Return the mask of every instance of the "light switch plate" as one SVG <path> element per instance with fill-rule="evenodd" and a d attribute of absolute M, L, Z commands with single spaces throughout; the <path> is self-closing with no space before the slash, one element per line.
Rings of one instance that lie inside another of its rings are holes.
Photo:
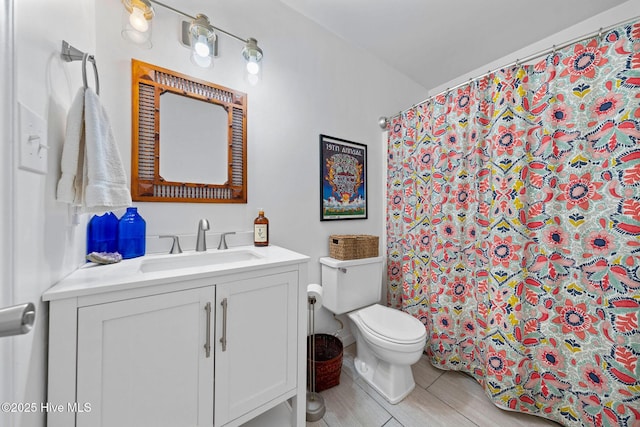
<path fill-rule="evenodd" d="M 47 174 L 47 169 L 48 151 L 49 147 L 47 141 L 47 122 L 25 106 L 19 102 L 19 129 L 20 155 L 19 168 L 42 174 Z"/>

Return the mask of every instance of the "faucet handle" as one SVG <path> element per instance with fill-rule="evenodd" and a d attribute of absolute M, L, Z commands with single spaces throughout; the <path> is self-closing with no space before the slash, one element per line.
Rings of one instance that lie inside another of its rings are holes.
<path fill-rule="evenodd" d="M 171 238 L 173 239 L 173 243 L 170 252 L 170 254 L 178 254 L 182 253 L 182 250 L 180 246 L 179 240 L 179 236 L 175 235 L 160 235 L 159 238 Z"/>
<path fill-rule="evenodd" d="M 229 235 L 236 234 L 236 232 L 223 232 L 221 235 L 219 244 L 217 248 L 219 250 L 229 249 L 228 248 L 226 241 L 226 236 Z"/>

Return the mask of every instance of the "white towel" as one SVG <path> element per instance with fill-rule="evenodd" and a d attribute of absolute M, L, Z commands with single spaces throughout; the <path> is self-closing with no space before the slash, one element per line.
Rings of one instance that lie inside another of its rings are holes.
<path fill-rule="evenodd" d="M 104 212 L 130 206 L 131 197 L 127 183 L 125 170 L 122 164 L 117 144 L 114 138 L 106 111 L 100 103 L 98 96 L 92 88 L 81 88 L 74 99 L 68 114 L 66 131 L 61 163 L 62 174 L 57 187 L 57 200 L 81 207 L 82 212 Z"/>
<path fill-rule="evenodd" d="M 83 164 L 81 163 L 80 152 L 84 158 L 84 96 L 85 88 L 81 87 L 77 93 L 72 103 L 67 117 L 66 130 L 61 163 L 61 177 L 58 182 L 57 189 L 57 200 L 74 205 L 81 205 L 81 192 L 76 192 L 76 184 L 78 184 L 78 189 L 82 187 Z"/>
<path fill-rule="evenodd" d="M 88 212 L 107 211 L 130 206 L 132 202 L 125 171 L 106 111 L 100 102 L 98 96 L 92 88 L 86 88 L 85 95 L 84 121 L 85 125 L 85 162 L 84 167 L 86 180 L 85 185 L 84 198 L 85 206 L 84 210 Z"/>

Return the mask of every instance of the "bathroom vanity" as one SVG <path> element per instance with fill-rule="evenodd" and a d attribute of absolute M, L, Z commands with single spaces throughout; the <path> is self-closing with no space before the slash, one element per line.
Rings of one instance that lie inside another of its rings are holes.
<path fill-rule="evenodd" d="M 54 410 L 47 411 L 48 426 L 238 426 L 274 408 L 284 406 L 288 409 L 286 424 L 301 426 L 305 423 L 306 295 L 308 257 L 276 246 L 258 248 L 248 246 L 228 249 L 170 255 L 152 255 L 108 265 L 87 264 L 45 292 L 43 299 L 49 302 L 49 367 L 47 404 Z"/>

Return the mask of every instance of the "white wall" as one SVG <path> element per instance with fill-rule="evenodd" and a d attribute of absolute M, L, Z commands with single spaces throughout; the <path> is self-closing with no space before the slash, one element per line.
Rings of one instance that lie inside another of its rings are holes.
<path fill-rule="evenodd" d="M 101 84 L 101 99 L 108 112 L 128 172 L 130 161 L 131 119 L 130 61 L 133 57 L 248 93 L 248 205 L 142 203 L 137 205 L 146 220 L 151 250 L 168 250 L 171 242 L 154 240 L 153 236 L 168 233 L 184 235 L 183 250 L 194 249 L 197 220 L 207 217 L 212 223 L 212 232 L 250 230 L 258 207 L 263 207 L 271 223 L 271 242 L 310 255 L 310 281 L 320 281 L 317 258 L 326 254 L 328 235 L 338 233 L 379 234 L 382 227 L 382 190 L 378 185 L 382 178 L 380 136 L 377 118 L 389 111 L 395 111 L 426 94 L 426 90 L 371 57 L 348 46 L 274 0 L 251 1 L 247 0 L 194 2 L 171 2 L 188 13 L 206 12 L 218 26 L 244 37 L 256 37 L 265 53 L 263 80 L 259 87 L 249 87 L 242 78 L 241 43 L 220 35 L 221 56 L 213 70 L 198 69 L 188 61 L 188 51 L 177 42 L 178 16 L 159 7 L 154 28 L 154 49 L 144 51 L 127 44 L 120 36 L 121 2 L 117 0 L 14 0 L 16 43 L 16 100 L 47 120 L 49 151 L 48 172 L 45 176 L 14 168 L 13 179 L 14 204 L 10 207 L 3 202 L 15 218 L 13 247 L 15 276 L 12 299 L 16 302 L 34 301 L 38 311 L 35 330 L 14 340 L 15 362 L 13 369 L 15 384 L 13 402 L 46 402 L 47 306 L 40 301 L 42 292 L 83 263 L 87 216 L 83 214 L 80 225 L 74 225 L 68 207 L 54 200 L 68 107 L 82 82 L 80 62 L 64 63 L 59 56 L 62 39 L 96 56 Z M 319 133 L 324 133 L 369 145 L 369 220 L 319 222 Z M 44 426 L 44 413 L 13 415 L 10 420 L 15 426 Z M 324 312 L 316 323 L 327 330 L 336 329 L 333 320 Z M 92 71 L 88 71 L 90 85 L 94 85 Z M 211 235 L 210 247 L 217 243 Z M 197 9 L 186 5 L 196 3 Z"/>
<path fill-rule="evenodd" d="M 29 334 L 14 338 L 14 402 L 46 402 L 46 379 L 47 305 L 41 302 L 42 292 L 77 267 L 81 261 L 85 236 L 84 227 L 71 227 L 66 206 L 54 201 L 55 186 L 59 172 L 59 162 L 64 132 L 66 113 L 74 93 L 82 81 L 78 64 L 64 64 L 58 56 L 63 38 L 88 50 L 94 50 L 94 6 L 92 2 L 65 0 L 48 1 L 22 0 L 14 1 L 15 17 L 15 44 L 16 100 L 47 120 L 48 126 L 49 161 L 47 175 L 41 175 L 15 168 L 13 176 L 13 227 L 15 239 L 12 250 L 14 266 L 13 298 L 15 303 L 35 302 L 37 311 L 35 327 Z M 44 413 L 12 414 L 16 426 L 44 426 Z M 14 146 L 14 161 L 17 166 L 18 147 Z"/>
<path fill-rule="evenodd" d="M 242 37 L 255 37 L 264 52 L 263 80 L 258 86 L 251 87 L 244 81 L 242 52 L 243 44 L 223 35 L 219 36 L 220 56 L 211 70 L 197 68 L 188 59 L 189 51 L 178 43 L 177 34 L 182 17 L 157 6 L 153 26 L 153 49 L 145 50 L 129 44 L 120 37 L 121 6 L 117 1 L 97 1 L 96 53 L 101 77 L 101 98 L 109 113 L 125 164 L 129 171 L 131 151 L 131 113 L 130 60 L 134 58 L 248 93 L 248 203 L 244 205 L 230 204 L 136 203 L 147 222 L 148 248 L 169 251 L 170 241 L 157 241 L 154 236 L 165 234 L 180 234 L 183 250 L 193 249 L 198 220 L 207 217 L 212 225 L 208 247 L 217 245 L 217 232 L 251 230 L 258 208 L 263 208 L 270 221 L 270 242 L 311 256 L 309 281 L 320 283 L 318 258 L 328 254 L 328 235 L 333 234 L 358 233 L 380 235 L 384 219 L 381 210 L 383 192 L 379 185 L 383 171 L 379 168 L 382 154 L 377 118 L 426 94 L 426 90 L 364 53 L 351 48 L 313 23 L 274 0 L 253 1 L 174 2 L 178 8 L 189 14 L 203 13 L 211 17 L 213 24 Z M 369 145 L 369 220 L 323 222 L 319 221 L 319 137 L 322 133 Z M 335 323 L 324 311 L 316 324 L 322 331 L 335 329 Z M 237 238 L 229 236 L 230 244 Z"/>
<path fill-rule="evenodd" d="M 640 16 L 640 0 L 627 0 L 620 5 L 594 16 L 555 34 L 534 43 L 496 60 L 488 63 L 472 71 L 459 76 L 444 84 L 431 89 L 428 96 L 433 96 L 457 85 L 484 74 L 490 70 L 492 71 L 514 62 L 519 59 L 523 59 L 535 54 L 549 50 L 554 46 L 558 46 L 592 33 L 597 33 L 600 28 L 605 28 L 616 24 L 620 22 Z"/>

